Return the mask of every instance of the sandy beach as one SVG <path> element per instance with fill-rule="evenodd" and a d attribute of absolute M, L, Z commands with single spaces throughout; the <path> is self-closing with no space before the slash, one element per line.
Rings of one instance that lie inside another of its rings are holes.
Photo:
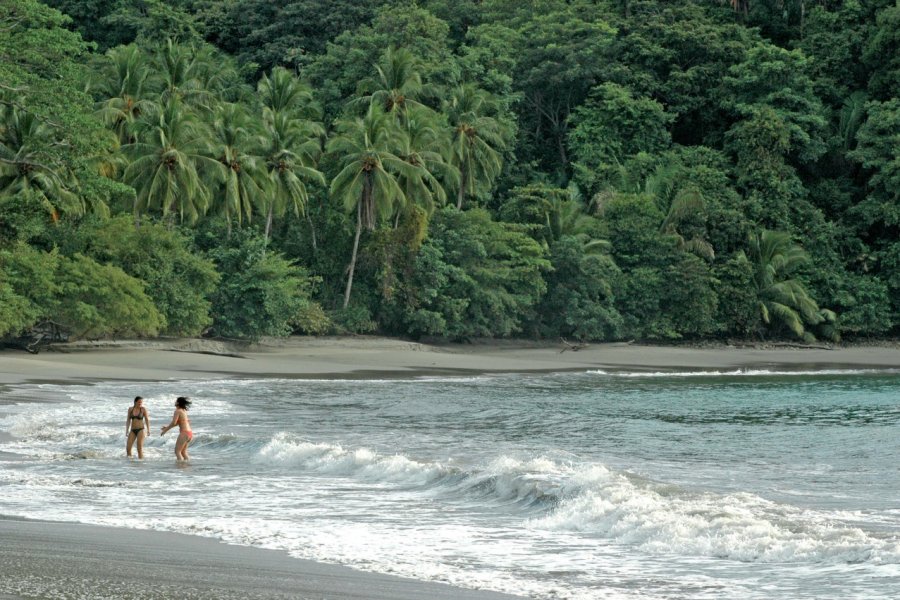
<path fill-rule="evenodd" d="M 827 348 L 688 347 L 627 344 L 593 344 L 575 351 L 560 344 L 501 343 L 461 345 L 432 345 L 374 337 L 370 338 L 294 338 L 247 345 L 200 340 L 89 342 L 63 345 L 34 355 L 12 350 L 0 351 L 0 402 L 53 401 L 52 397 L 32 398 L 22 384 L 46 382 L 86 383 L 114 380 L 130 381 L 195 380 L 223 378 L 364 378 L 599 370 L 648 370 L 652 371 L 762 369 L 776 370 L 889 369 L 900 367 L 900 348 L 888 345 Z M 0 500 L 0 583 L 0 598 L 299 598 L 338 600 L 498 599 L 510 596 L 357 571 L 349 568 L 296 559 L 278 551 L 227 545 L 212 539 L 177 534 L 72 524 L 3 519 Z M 76 580 L 91 589 L 69 590 L 66 582 Z"/>
<path fill-rule="evenodd" d="M 13 350 L 0 351 L 0 384 L 48 381 L 88 382 L 98 380 L 191 380 L 228 377 L 366 378 L 381 376 L 451 375 L 459 374 L 574 371 L 592 369 L 645 370 L 820 369 L 900 368 L 900 346 L 858 346 L 826 348 L 769 348 L 722 346 L 706 348 L 643 345 L 623 343 L 595 344 L 574 351 L 561 344 L 534 345 L 513 343 L 430 345 L 378 337 L 324 338 L 294 338 L 244 345 L 202 340 L 87 342 L 60 345 L 35 355 Z"/>

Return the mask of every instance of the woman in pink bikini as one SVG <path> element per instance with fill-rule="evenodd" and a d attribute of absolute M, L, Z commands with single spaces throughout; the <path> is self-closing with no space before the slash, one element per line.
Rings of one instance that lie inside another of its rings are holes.
<path fill-rule="evenodd" d="M 163 426 L 161 430 L 161 436 L 178 424 L 179 430 L 179 434 L 176 441 L 175 454 L 177 460 L 188 460 L 187 447 L 192 440 L 193 436 L 189 419 L 188 420 L 187 411 L 191 404 L 187 397 L 178 397 L 175 402 L 176 408 L 171 423 L 167 426 Z"/>

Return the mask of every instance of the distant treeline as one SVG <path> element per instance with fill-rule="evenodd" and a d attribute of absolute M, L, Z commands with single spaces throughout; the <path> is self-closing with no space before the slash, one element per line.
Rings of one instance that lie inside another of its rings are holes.
<path fill-rule="evenodd" d="M 900 22 L 900 2 L 889 0 L 201 0 L 0 0 L 0 338 L 16 338 L 48 322 L 73 337 L 196 335 L 248 338 L 270 335 L 370 332 L 413 337 L 535 337 L 577 340 L 739 338 L 829 339 L 896 335 L 900 326 Z"/>

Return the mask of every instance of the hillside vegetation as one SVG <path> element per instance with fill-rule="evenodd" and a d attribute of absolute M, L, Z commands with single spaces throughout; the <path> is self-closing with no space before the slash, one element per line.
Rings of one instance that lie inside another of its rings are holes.
<path fill-rule="evenodd" d="M 894 336 L 900 326 L 900 2 L 893 0 L 234 0 L 0 0 L 0 337 L 11 339 L 49 325 L 73 338 L 174 335 L 256 339 L 267 335 L 373 332 L 416 338 L 528 337 L 577 340 L 749 338 L 804 340 Z"/>

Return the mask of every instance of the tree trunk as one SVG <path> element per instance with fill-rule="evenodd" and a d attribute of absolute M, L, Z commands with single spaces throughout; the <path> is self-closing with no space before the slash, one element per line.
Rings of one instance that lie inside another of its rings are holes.
<path fill-rule="evenodd" d="M 567 167 L 569 163 L 565 147 L 565 134 L 562 132 L 558 132 L 557 137 L 559 153 L 560 157 L 563 167 Z"/>
<path fill-rule="evenodd" d="M 362 226 L 362 200 L 360 200 L 357 209 L 357 224 L 353 246 L 351 260 L 348 269 L 348 277 L 345 290 L 343 308 L 347 308 L 350 296 L 357 257 L 357 253 Z"/>
<path fill-rule="evenodd" d="M 464 169 L 460 169 L 460 183 L 458 192 L 456 208 L 461 211 L 462 209 L 465 193 L 466 181 L 466 173 Z"/>
<path fill-rule="evenodd" d="M 264 238 L 267 245 L 270 236 L 273 220 L 273 208 L 271 203 L 268 209 Z"/>
<path fill-rule="evenodd" d="M 804 35 L 805 16 L 806 14 L 805 0 L 801 0 L 800 7 L 801 8 L 800 13 L 800 38 L 803 39 Z"/>
<path fill-rule="evenodd" d="M 317 239 L 315 230 L 314 225 L 308 210 L 305 213 L 307 220 L 309 224 L 311 235 L 311 242 L 313 251 L 317 251 Z"/>

